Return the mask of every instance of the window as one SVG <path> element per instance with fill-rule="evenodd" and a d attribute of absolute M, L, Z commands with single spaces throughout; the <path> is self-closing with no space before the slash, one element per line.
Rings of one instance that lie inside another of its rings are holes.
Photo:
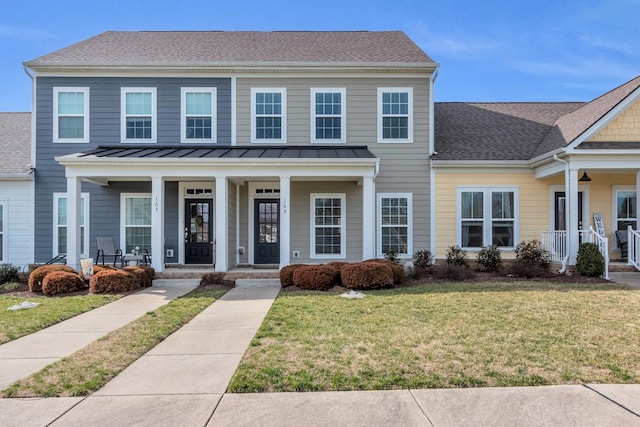
<path fill-rule="evenodd" d="M 311 89 L 311 107 L 312 133 L 311 138 L 312 142 L 345 142 L 345 113 L 346 89 Z"/>
<path fill-rule="evenodd" d="M 511 188 L 458 188 L 458 245 L 464 248 L 479 248 L 492 245 L 509 248 L 514 247 L 517 240 L 517 218 L 518 194 L 517 189 Z"/>
<path fill-rule="evenodd" d="M 412 88 L 378 88 L 378 142 L 404 142 L 408 143 L 412 142 L 413 112 L 413 92 Z"/>
<path fill-rule="evenodd" d="M 286 89 L 262 89 L 254 88 L 251 90 L 252 102 L 252 142 L 267 142 L 269 143 L 286 141 Z"/>
<path fill-rule="evenodd" d="M 5 212 L 5 205 L 1 203 L 0 204 L 0 262 L 4 262 L 5 258 L 6 260 L 5 253 L 5 240 L 6 242 L 5 235 L 5 222 L 4 218 Z"/>
<path fill-rule="evenodd" d="M 412 245 L 412 193 L 380 193 L 377 195 L 378 217 L 378 255 L 381 256 L 388 253 L 394 253 L 399 256 L 410 256 L 413 254 Z"/>
<path fill-rule="evenodd" d="M 346 222 L 345 201 L 345 194 L 311 194 L 312 229 L 311 232 L 311 258 L 345 258 L 346 254 L 345 247 L 345 226 Z"/>
<path fill-rule="evenodd" d="M 181 92 L 182 118 L 182 142 L 215 142 L 216 138 L 216 125 L 215 120 L 216 114 L 215 110 L 216 92 L 216 88 L 182 88 Z"/>
<path fill-rule="evenodd" d="M 151 205 L 151 196 L 148 194 L 122 194 L 122 202 L 121 223 L 125 225 L 122 231 L 121 240 L 124 244 L 123 250 L 127 253 L 132 253 L 136 247 L 140 250 L 144 249 L 151 253 L 151 218 L 152 214 Z"/>
<path fill-rule="evenodd" d="M 89 141 L 89 88 L 59 87 L 55 87 L 53 104 L 54 112 L 53 124 L 54 130 L 54 142 L 62 142 L 81 143 Z"/>
<path fill-rule="evenodd" d="M 67 224 L 68 214 L 66 193 L 53 193 L 54 209 L 54 225 L 53 248 L 54 255 L 67 253 Z M 89 193 L 82 193 L 80 203 L 80 241 L 81 245 L 80 252 L 82 257 L 88 257 L 89 237 L 85 225 L 89 216 Z"/>
<path fill-rule="evenodd" d="M 123 142 L 156 142 L 156 88 L 121 88 L 121 108 L 122 114 L 121 133 Z"/>
<path fill-rule="evenodd" d="M 635 187 L 631 186 L 614 186 L 614 207 L 613 211 L 614 215 L 614 230 L 626 230 L 630 224 L 634 230 L 637 228 L 637 197 Z M 616 248 L 619 248 L 618 243 L 616 238 L 615 241 Z"/>

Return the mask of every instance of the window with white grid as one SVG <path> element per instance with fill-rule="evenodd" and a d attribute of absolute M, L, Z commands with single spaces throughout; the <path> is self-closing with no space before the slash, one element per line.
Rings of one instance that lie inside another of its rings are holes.
<path fill-rule="evenodd" d="M 89 142 L 89 88 L 77 87 L 54 87 L 54 96 L 53 114 L 54 142 L 79 143 Z"/>
<path fill-rule="evenodd" d="M 123 226 L 121 241 L 125 242 L 124 249 L 126 253 L 131 253 L 135 250 L 133 249 L 151 251 L 151 218 L 152 214 L 151 203 L 151 196 L 148 194 L 122 194 L 121 207 L 122 205 L 121 218 L 121 223 Z"/>
<path fill-rule="evenodd" d="M 413 88 L 378 88 L 378 142 L 401 142 L 408 143 L 412 142 L 413 134 Z"/>
<path fill-rule="evenodd" d="M 269 143 L 286 141 L 286 90 L 283 88 L 252 88 L 251 92 L 252 100 L 252 142 L 264 142 Z"/>
<path fill-rule="evenodd" d="M 121 130 L 123 142 L 156 142 L 156 88 L 121 88 L 121 105 L 122 119 Z"/>
<path fill-rule="evenodd" d="M 346 222 L 345 201 L 345 194 L 311 194 L 311 210 L 312 216 L 311 239 L 311 258 L 343 258 L 346 256 L 345 249 L 345 226 Z"/>
<path fill-rule="evenodd" d="M 215 110 L 216 88 L 182 88 L 182 142 L 190 143 L 199 142 L 215 142 L 216 136 Z"/>
<path fill-rule="evenodd" d="M 412 246 L 412 193 L 379 193 L 377 197 L 378 201 L 378 256 L 382 256 L 386 254 L 393 253 L 398 256 L 409 256 L 413 255 Z"/>
<path fill-rule="evenodd" d="M 67 253 L 67 236 L 68 232 L 67 223 L 68 219 L 67 198 L 67 193 L 53 193 L 54 207 L 54 215 L 53 256 Z M 82 193 L 80 201 L 80 235 L 81 246 L 80 251 L 82 257 L 88 257 L 89 239 L 89 235 L 86 231 L 85 225 L 89 215 L 89 193 Z"/>
<path fill-rule="evenodd" d="M 313 142 L 345 142 L 345 105 L 346 91 L 343 87 L 339 89 L 311 89 L 312 133 L 311 137 Z"/>

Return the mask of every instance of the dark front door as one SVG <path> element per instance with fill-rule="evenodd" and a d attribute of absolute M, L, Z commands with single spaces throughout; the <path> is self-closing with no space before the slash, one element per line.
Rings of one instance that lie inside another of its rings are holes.
<path fill-rule="evenodd" d="M 212 208 L 212 200 L 196 199 L 186 199 L 185 204 L 185 264 L 212 264 L 213 260 L 212 229 L 213 225 Z"/>
<path fill-rule="evenodd" d="M 567 221 L 566 214 L 566 208 L 567 210 L 565 192 L 555 192 L 555 230 L 566 230 Z M 582 230 L 583 208 L 583 192 L 578 192 L 578 228 Z"/>
<path fill-rule="evenodd" d="M 279 199 L 256 199 L 254 203 L 254 243 L 255 247 L 254 264 L 279 264 Z"/>

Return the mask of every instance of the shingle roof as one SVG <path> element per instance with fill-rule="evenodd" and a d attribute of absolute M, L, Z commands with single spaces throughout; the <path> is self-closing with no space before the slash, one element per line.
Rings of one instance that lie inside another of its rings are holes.
<path fill-rule="evenodd" d="M 31 162 L 31 113 L 0 113 L 0 153 L 0 174 L 6 174 L 27 173 L 30 171 L 28 166 Z"/>
<path fill-rule="evenodd" d="M 435 150 L 437 154 L 433 156 L 433 160 L 529 160 L 557 119 L 562 116 L 580 107 L 584 103 L 435 103 Z"/>
<path fill-rule="evenodd" d="M 209 65 L 218 64 L 323 63 L 410 63 L 433 64 L 433 60 L 401 31 L 375 32 L 360 31 L 354 32 L 229 32 L 207 31 L 200 32 L 188 31 L 147 31 L 125 32 L 109 31 L 27 62 L 27 66 L 92 64 L 97 65 L 122 64 L 161 64 L 169 62 Z"/>

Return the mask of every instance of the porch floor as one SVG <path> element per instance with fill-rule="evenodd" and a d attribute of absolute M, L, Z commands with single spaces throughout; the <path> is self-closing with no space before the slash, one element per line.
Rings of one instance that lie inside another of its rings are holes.
<path fill-rule="evenodd" d="M 156 279 L 200 279 L 205 273 L 211 273 L 215 271 L 213 266 L 208 265 L 206 266 L 187 266 L 171 267 L 165 268 L 164 272 L 156 273 L 155 276 Z M 224 277 L 226 280 L 249 279 L 279 279 L 279 270 L 271 268 L 264 268 L 242 267 L 240 268 L 233 268 L 226 272 Z"/>

